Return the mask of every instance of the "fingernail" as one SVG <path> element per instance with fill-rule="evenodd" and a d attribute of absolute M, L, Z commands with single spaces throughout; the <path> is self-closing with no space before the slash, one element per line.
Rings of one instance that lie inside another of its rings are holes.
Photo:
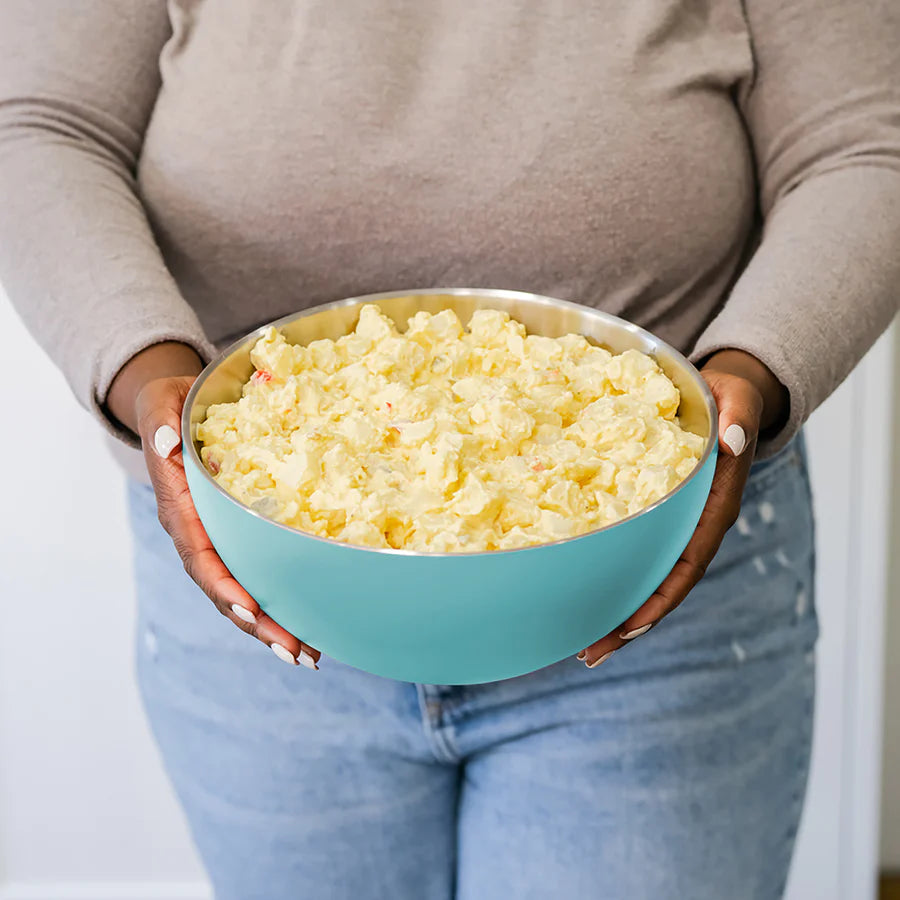
<path fill-rule="evenodd" d="M 310 669 L 318 670 L 318 667 L 313 657 L 305 651 L 302 648 L 297 659 L 300 664 Z"/>
<path fill-rule="evenodd" d="M 158 455 L 163 458 L 168 458 L 172 452 L 180 443 L 180 438 L 177 432 L 170 425 L 163 425 L 156 430 L 153 440 L 155 450 Z"/>
<path fill-rule="evenodd" d="M 651 628 L 653 623 L 649 623 L 630 631 L 622 633 L 619 635 L 622 640 L 631 640 L 644 634 Z"/>
<path fill-rule="evenodd" d="M 235 615 L 244 621 L 250 624 L 255 624 L 257 620 L 255 615 L 251 611 L 240 605 L 235 603 L 236 604 L 232 604 L 231 609 Z"/>
<path fill-rule="evenodd" d="M 603 655 L 592 663 L 586 663 L 588 668 L 593 668 L 598 666 L 611 656 L 615 651 L 609 651 Z"/>
<path fill-rule="evenodd" d="M 296 665 L 297 661 L 293 654 L 285 647 L 277 643 L 271 644 L 271 649 L 276 656 L 283 661 L 292 665 Z"/>
<path fill-rule="evenodd" d="M 583 660 L 586 656 L 586 652 L 587 651 L 583 650 L 582 651 L 578 653 L 576 658 L 579 660 Z"/>
<path fill-rule="evenodd" d="M 723 436 L 723 442 L 731 449 L 735 456 L 739 456 L 743 451 L 746 445 L 746 436 L 742 426 L 735 424 L 727 426 Z"/>

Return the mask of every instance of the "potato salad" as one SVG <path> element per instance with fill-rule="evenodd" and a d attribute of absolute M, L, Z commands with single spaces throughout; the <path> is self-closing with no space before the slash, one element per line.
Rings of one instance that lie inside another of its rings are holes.
<path fill-rule="evenodd" d="M 317 340 L 305 346 L 291 344 L 274 328 L 267 329 L 250 354 L 255 370 L 238 401 L 211 406 L 197 433 L 204 464 L 223 489 L 263 516 L 312 534 L 359 546 L 445 553 L 505 550 L 569 538 L 613 523 L 659 500 L 692 472 L 703 451 L 705 439 L 684 429 L 678 422 L 679 391 L 651 357 L 632 349 L 615 355 L 575 334 L 556 339 L 527 333 L 524 326 L 498 310 L 477 310 L 466 329 L 453 311 L 415 314 L 403 332 L 374 305 L 365 305 L 353 332 L 336 340 Z"/>

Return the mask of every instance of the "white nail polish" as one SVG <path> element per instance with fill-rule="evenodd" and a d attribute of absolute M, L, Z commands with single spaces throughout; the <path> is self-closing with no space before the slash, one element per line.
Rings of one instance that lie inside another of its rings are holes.
<path fill-rule="evenodd" d="M 746 436 L 742 426 L 735 424 L 727 426 L 723 436 L 723 442 L 731 449 L 735 456 L 739 456 L 745 448 L 746 444 Z"/>
<path fill-rule="evenodd" d="M 155 432 L 153 440 L 154 448 L 157 454 L 163 458 L 168 458 L 172 452 L 180 443 L 180 438 L 177 432 L 170 425 L 163 425 Z"/>
<path fill-rule="evenodd" d="M 630 631 L 620 634 L 620 638 L 626 640 L 631 640 L 644 634 L 651 628 L 653 623 L 649 623 Z"/>
<path fill-rule="evenodd" d="M 231 607 L 232 612 L 239 618 L 250 624 L 255 624 L 257 620 L 255 615 L 251 611 L 240 605 L 235 603 Z"/>
<path fill-rule="evenodd" d="M 592 663 L 586 663 L 588 668 L 593 668 L 598 666 L 610 657 L 615 651 L 610 650 Z"/>
<path fill-rule="evenodd" d="M 318 668 L 315 661 L 312 656 L 302 649 L 301 650 L 297 659 L 300 664 L 310 669 L 316 669 Z"/>
<path fill-rule="evenodd" d="M 277 643 L 273 643 L 270 648 L 276 656 L 283 661 L 292 665 L 296 665 L 297 661 L 287 648 Z"/>

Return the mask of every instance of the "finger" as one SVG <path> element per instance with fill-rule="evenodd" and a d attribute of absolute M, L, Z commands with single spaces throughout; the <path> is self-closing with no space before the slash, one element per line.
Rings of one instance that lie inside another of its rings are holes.
<path fill-rule="evenodd" d="M 702 577 L 718 546 L 713 537 L 698 527 L 688 546 L 669 574 L 647 601 L 630 617 L 617 628 L 578 654 L 578 659 L 583 659 L 591 669 L 610 657 L 611 653 L 630 641 L 645 634 L 661 619 L 679 605 Z"/>
<path fill-rule="evenodd" d="M 216 552 L 192 504 L 179 503 L 170 510 L 166 524 L 188 574 L 214 603 L 218 610 L 242 630 L 268 645 L 279 658 L 292 664 L 300 664 L 315 670 L 321 655 L 319 651 L 301 641 L 273 620 L 261 609 L 256 601 L 235 579 Z"/>
<path fill-rule="evenodd" d="M 727 532 L 739 515 L 741 498 L 752 460 L 752 448 L 755 443 L 760 412 L 753 390 L 745 390 L 743 380 L 727 377 L 717 379 L 717 373 L 709 373 L 720 410 L 720 441 L 730 425 L 740 426 L 742 439 L 750 435 L 750 445 L 727 448 L 728 452 L 719 455 L 710 493 L 692 538 L 670 573 L 646 602 L 619 627 L 579 653 L 577 657 L 591 667 L 599 665 L 624 644 L 646 633 L 662 618 L 680 605 L 704 575 Z"/>
<path fill-rule="evenodd" d="M 257 638 L 270 646 L 277 656 L 286 662 L 302 665 L 311 669 L 318 670 L 318 663 L 321 657 L 320 651 L 300 640 L 279 625 L 265 613 L 261 611 L 257 618 L 256 633 Z"/>
<path fill-rule="evenodd" d="M 582 660 L 588 668 L 595 668 L 607 660 L 617 650 L 627 642 L 617 637 L 614 633 L 610 633 L 609 635 L 587 648 L 577 654 L 577 659 Z"/>
<path fill-rule="evenodd" d="M 318 650 L 302 642 L 263 612 L 256 601 L 235 579 L 216 552 L 198 516 L 189 491 L 180 454 L 181 438 L 177 431 L 181 409 L 192 379 L 184 379 L 185 384 L 174 384 L 140 419 L 141 434 L 149 473 L 156 493 L 160 523 L 171 537 L 188 574 L 210 598 L 220 612 L 242 630 L 267 644 L 281 660 L 315 669 L 321 655 Z"/>
<path fill-rule="evenodd" d="M 168 379 L 164 388 L 154 392 L 146 408 L 139 416 L 139 425 L 148 469 L 156 494 L 160 522 L 172 538 L 187 571 L 223 612 L 244 630 L 255 635 L 261 611 L 257 603 L 230 574 L 215 551 L 196 513 L 188 487 L 181 457 L 180 419 L 184 401 L 193 379 Z"/>
<path fill-rule="evenodd" d="M 600 657 L 608 658 L 609 652 L 646 633 L 655 624 L 679 605 L 703 576 L 719 547 L 724 535 L 736 519 L 740 506 L 740 495 L 746 475 L 742 479 L 740 470 L 749 468 L 749 457 L 742 460 L 723 456 L 718 460 L 712 488 L 696 529 L 683 553 L 665 579 L 643 605 L 618 628 L 585 649 L 583 659 L 590 666 L 599 664 Z"/>
<path fill-rule="evenodd" d="M 299 664 L 315 670 L 321 655 L 318 650 L 300 640 L 277 623 L 263 611 L 255 600 L 233 577 L 211 544 L 205 530 L 194 512 L 193 518 L 185 517 L 175 520 L 175 529 L 178 536 L 173 538 L 188 574 L 210 598 L 220 612 L 242 630 L 269 646 L 280 659 L 295 665 Z"/>

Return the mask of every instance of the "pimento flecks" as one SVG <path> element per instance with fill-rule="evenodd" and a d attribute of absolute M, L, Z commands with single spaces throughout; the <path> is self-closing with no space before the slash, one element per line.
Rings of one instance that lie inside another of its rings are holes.
<path fill-rule="evenodd" d="M 273 377 L 267 370 L 256 370 L 251 377 L 250 381 L 254 384 L 262 384 L 272 381 Z"/>

